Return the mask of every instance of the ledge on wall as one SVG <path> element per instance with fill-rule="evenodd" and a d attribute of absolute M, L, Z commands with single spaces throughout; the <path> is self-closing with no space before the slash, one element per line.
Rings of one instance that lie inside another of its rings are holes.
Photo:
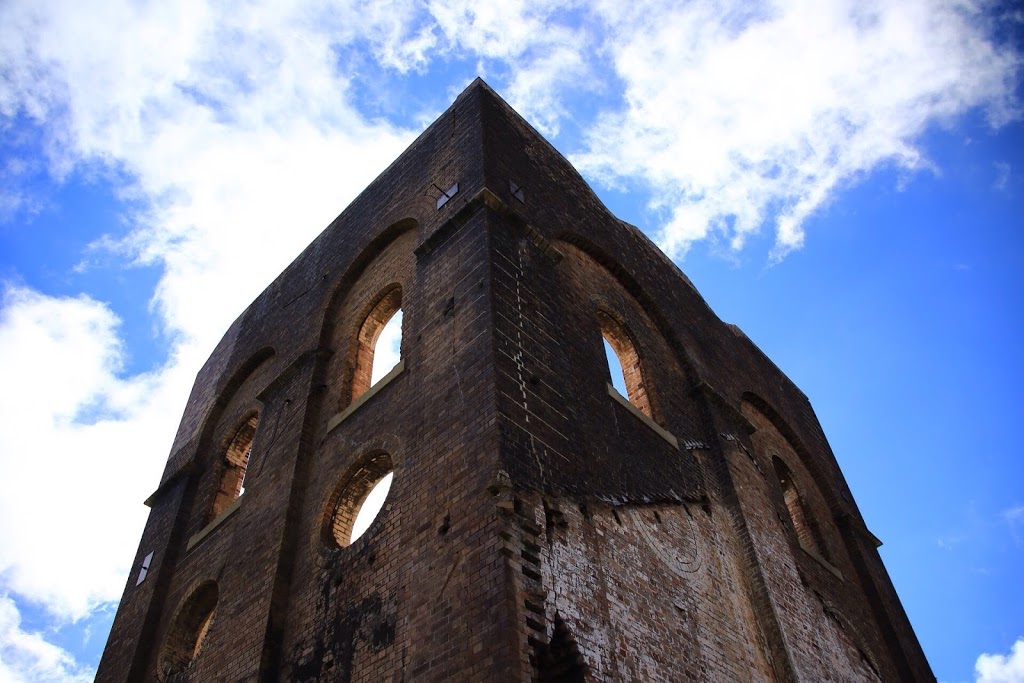
<path fill-rule="evenodd" d="M 823 557 L 815 550 L 805 545 L 803 541 L 797 538 L 800 547 L 806 554 L 810 556 L 841 581 L 846 581 L 840 570 Z"/>
<path fill-rule="evenodd" d="M 243 496 L 240 496 L 233 501 L 229 505 L 224 511 L 202 529 L 191 537 L 188 541 L 186 551 L 190 550 L 210 534 L 239 508 Z"/>
<path fill-rule="evenodd" d="M 672 434 L 659 425 L 652 419 L 640 410 L 619 392 L 613 385 L 607 383 L 608 394 L 614 399 L 675 448 L 679 450 L 679 444 L 677 438 Z"/>
<path fill-rule="evenodd" d="M 404 357 L 390 372 L 374 384 L 340 413 L 329 420 L 327 427 L 327 432 L 331 431 L 358 409 L 396 377 L 404 371 L 405 365 Z"/>

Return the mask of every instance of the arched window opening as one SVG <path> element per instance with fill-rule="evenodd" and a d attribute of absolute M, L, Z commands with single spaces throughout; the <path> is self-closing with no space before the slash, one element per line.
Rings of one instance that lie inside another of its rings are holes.
<path fill-rule="evenodd" d="M 258 414 L 254 413 L 245 419 L 236 430 L 224 452 L 224 472 L 221 479 L 221 484 L 214 501 L 213 516 L 215 518 L 225 511 L 230 504 L 244 493 L 246 473 L 258 422 Z"/>
<path fill-rule="evenodd" d="M 172 623 L 159 656 L 158 671 L 162 681 L 174 680 L 174 676 L 188 668 L 199 655 L 203 644 L 213 623 L 218 597 L 217 585 L 211 581 L 202 585 L 192 593 L 179 610 Z"/>
<path fill-rule="evenodd" d="M 343 482 L 330 500 L 324 535 L 325 542 L 341 547 L 346 547 L 357 540 L 379 515 L 388 495 L 393 479 L 393 466 L 390 456 L 385 453 L 380 453 L 355 469 Z"/>
<path fill-rule="evenodd" d="M 355 369 L 353 377 L 351 400 L 355 400 L 393 369 L 401 359 L 402 316 L 401 306 L 402 293 L 400 287 L 395 287 L 385 294 L 370 312 L 361 326 L 358 334 Z"/>
<path fill-rule="evenodd" d="M 371 386 L 375 384 L 392 370 L 401 361 L 401 346 L 403 313 L 399 309 L 382 328 L 378 338 L 374 352 L 370 384 Z"/>
<path fill-rule="evenodd" d="M 821 556 L 821 545 L 818 541 L 811 522 L 806 514 L 805 507 L 794 482 L 792 474 L 787 465 L 778 456 L 772 456 L 773 464 L 790 518 L 799 540 L 805 549 L 812 550 Z"/>
<path fill-rule="evenodd" d="M 628 396 L 628 390 L 625 383 L 625 374 L 617 356 L 613 348 L 606 338 L 602 338 L 606 358 L 611 378 L 611 384 L 621 395 Z"/>
<path fill-rule="evenodd" d="M 639 357 L 634 344 L 622 326 L 606 313 L 599 311 L 597 315 L 601 330 L 612 385 L 646 416 L 653 417 L 646 389 Z"/>

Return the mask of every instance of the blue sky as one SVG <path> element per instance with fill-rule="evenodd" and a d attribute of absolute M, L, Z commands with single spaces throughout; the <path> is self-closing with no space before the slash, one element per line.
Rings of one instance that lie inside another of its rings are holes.
<path fill-rule="evenodd" d="M 478 74 L 484 78 L 571 159 L 613 211 L 649 234 L 679 263 L 722 319 L 739 325 L 809 395 L 870 528 L 885 542 L 881 553 L 937 676 L 944 681 L 1024 681 L 1024 474 L 1017 432 L 1024 419 L 1020 394 L 1024 285 L 1024 132 L 1021 85 L 1024 14 L 1019 5 L 945 0 L 729 2 L 535 0 L 311 3 L 8 0 L 0 5 L 0 420 L 0 681 L 90 681 L 145 520 L 143 500 L 155 487 L 193 378 L 223 331 L 244 306 Z"/>

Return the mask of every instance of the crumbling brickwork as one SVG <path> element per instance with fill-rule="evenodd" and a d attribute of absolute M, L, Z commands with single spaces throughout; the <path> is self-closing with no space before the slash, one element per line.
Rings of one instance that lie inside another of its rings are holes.
<path fill-rule="evenodd" d="M 683 274 L 642 233 L 611 215 L 567 161 L 481 81 L 476 81 L 282 273 L 231 327 L 197 378 L 159 486 L 146 502 L 153 508 L 136 557 L 149 568 L 129 578 L 96 679 L 102 681 L 813 681 L 934 680 L 807 398 L 735 327 L 719 321 Z M 371 387 L 369 369 L 380 328 L 402 308 L 402 362 Z M 394 480 L 380 513 L 362 536 L 351 540 L 354 513 L 373 485 L 390 472 Z M 601 339 L 609 340 L 623 364 L 628 400 L 611 387 Z"/>

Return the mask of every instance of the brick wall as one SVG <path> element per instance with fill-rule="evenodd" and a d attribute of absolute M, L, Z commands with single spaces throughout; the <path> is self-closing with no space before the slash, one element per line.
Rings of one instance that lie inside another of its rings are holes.
<path fill-rule="evenodd" d="M 481 82 L 476 82 L 346 209 L 236 321 L 199 375 L 152 506 L 136 561 L 155 553 L 145 582 L 130 578 L 97 677 L 102 681 L 158 679 L 161 647 L 198 638 L 200 618 L 216 585 L 216 607 L 198 654 L 170 680 L 320 681 L 930 680 L 930 672 L 806 397 L 740 332 L 717 318 L 682 273 L 637 230 L 612 216 L 569 163 Z M 340 500 L 355 500 L 387 469 L 395 476 L 382 511 L 363 536 L 348 545 L 335 539 L 332 516 Z M 402 363 L 374 387 L 360 373 L 379 326 L 399 301 L 403 312 Z M 259 416 L 242 497 L 214 510 L 229 462 L 224 457 L 238 426 L 254 412 Z M 620 345 L 632 402 L 609 390 L 601 333 Z M 806 519 L 794 524 L 772 457 L 786 464 Z M 458 183 L 458 193 L 439 203 L 440 191 Z"/>

